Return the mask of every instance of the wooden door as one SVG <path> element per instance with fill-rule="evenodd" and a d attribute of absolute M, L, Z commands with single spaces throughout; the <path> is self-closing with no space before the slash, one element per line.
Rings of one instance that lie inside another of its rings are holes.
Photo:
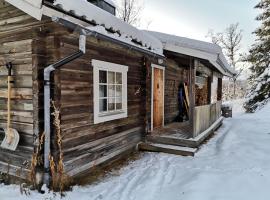
<path fill-rule="evenodd" d="M 164 110 L 164 70 L 159 68 L 153 68 L 153 128 L 157 128 L 163 126 Z"/>

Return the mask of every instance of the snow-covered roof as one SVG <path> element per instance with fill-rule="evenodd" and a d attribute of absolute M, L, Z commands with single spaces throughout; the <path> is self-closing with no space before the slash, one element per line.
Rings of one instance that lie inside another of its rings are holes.
<path fill-rule="evenodd" d="M 112 36 L 111 32 L 114 32 L 114 38 L 118 36 L 121 41 L 125 41 L 130 44 L 133 40 L 137 43 L 141 43 L 142 47 L 149 50 L 157 53 L 162 55 L 162 45 L 160 41 L 152 36 L 122 21 L 116 17 L 105 11 L 90 3 L 85 0 L 55 0 L 54 5 L 60 5 L 64 11 L 72 12 L 76 15 L 85 17 L 89 21 L 93 21 L 100 28 L 93 27 L 96 31 L 103 30 L 99 33 L 106 34 L 106 30 L 110 30 L 107 36 Z M 91 29 L 91 25 L 87 28 Z"/>
<path fill-rule="evenodd" d="M 224 75 L 231 76 L 236 73 L 229 65 L 222 51 L 221 47 L 215 44 L 207 42 L 192 39 L 163 33 L 150 31 L 144 31 L 148 33 L 149 33 L 160 40 L 163 44 L 164 49 L 167 50 L 178 53 L 192 56 L 207 60 Z"/>
<path fill-rule="evenodd" d="M 129 44 L 130 46 L 134 46 L 159 55 L 163 56 L 163 47 L 161 42 L 157 39 L 149 34 L 134 27 L 122 21 L 113 15 L 105 11 L 91 3 L 86 0 L 54 0 L 54 5 L 66 12 L 91 22 L 92 23 L 87 24 L 84 22 L 77 19 L 73 18 L 66 14 L 55 9 L 48 7 L 42 3 L 42 0 L 5 0 L 8 2 L 22 10 L 40 21 L 43 15 L 51 17 L 57 17 L 65 19 L 69 21 L 75 22 L 87 28 L 91 31 L 94 31 L 106 36 L 120 41 Z M 106 0 L 111 3 L 110 0 Z"/>

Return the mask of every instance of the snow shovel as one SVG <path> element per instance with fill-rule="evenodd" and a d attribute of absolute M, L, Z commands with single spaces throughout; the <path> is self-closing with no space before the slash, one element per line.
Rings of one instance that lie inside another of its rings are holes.
<path fill-rule="evenodd" d="M 18 145 L 20 138 L 18 131 L 10 127 L 11 121 L 11 82 L 11 77 L 12 63 L 7 63 L 6 66 L 8 70 L 8 82 L 7 101 L 7 127 L 8 128 L 4 129 L 5 133 L 5 135 L 4 139 L 1 144 L 1 147 L 8 150 L 15 151 Z"/>

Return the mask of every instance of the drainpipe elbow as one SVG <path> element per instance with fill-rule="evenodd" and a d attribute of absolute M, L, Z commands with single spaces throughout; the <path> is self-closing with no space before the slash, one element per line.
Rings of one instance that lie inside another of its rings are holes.
<path fill-rule="evenodd" d="M 84 55 L 86 51 L 86 35 L 84 34 L 80 34 L 79 39 L 79 49 L 82 53 L 83 52 Z"/>
<path fill-rule="evenodd" d="M 54 66 L 52 65 L 49 66 L 44 69 L 44 80 L 46 81 L 50 81 L 50 78 L 51 72 L 55 70 Z"/>

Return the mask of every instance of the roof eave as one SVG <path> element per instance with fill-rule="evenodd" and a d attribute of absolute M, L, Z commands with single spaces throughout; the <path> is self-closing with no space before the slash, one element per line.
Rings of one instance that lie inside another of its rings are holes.
<path fill-rule="evenodd" d="M 217 62 L 218 56 L 217 54 L 213 54 L 206 52 L 201 51 L 189 48 L 183 47 L 178 46 L 170 44 L 164 44 L 164 49 L 169 51 L 177 53 L 194 57 L 201 59 L 207 60 L 221 73 L 226 76 L 228 76 L 232 77 L 234 75 L 228 71 L 230 70 L 228 70 L 224 69 L 223 66 L 219 65 Z"/>
<path fill-rule="evenodd" d="M 34 18 L 41 21 L 43 13 L 42 8 L 42 0 L 34 0 L 36 1 L 24 0 L 19 1 L 17 0 L 5 0 L 5 1 L 21 10 Z"/>

